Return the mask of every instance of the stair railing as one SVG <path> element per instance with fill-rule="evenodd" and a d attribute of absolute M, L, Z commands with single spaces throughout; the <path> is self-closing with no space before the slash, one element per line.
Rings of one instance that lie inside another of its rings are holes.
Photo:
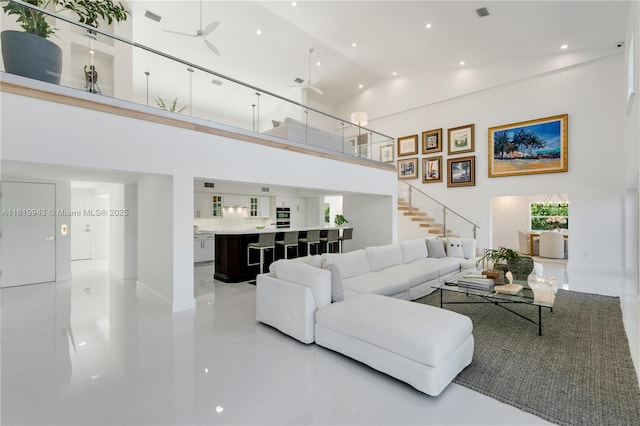
<path fill-rule="evenodd" d="M 414 208 L 413 205 L 413 192 L 416 191 L 429 199 L 438 205 L 442 208 L 443 236 L 447 237 L 447 214 L 451 213 L 466 222 L 472 226 L 473 238 L 477 238 L 477 229 L 481 227 L 470 220 L 454 210 L 450 208 L 433 197 L 427 194 L 421 190 L 417 187 L 405 181 L 399 181 L 408 186 L 408 204 L 409 212 L 412 212 Z"/>

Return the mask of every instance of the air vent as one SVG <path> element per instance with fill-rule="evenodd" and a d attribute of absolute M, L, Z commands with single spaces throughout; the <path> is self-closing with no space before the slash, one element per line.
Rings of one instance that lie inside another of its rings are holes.
<path fill-rule="evenodd" d="M 207 188 L 214 188 L 215 186 L 216 185 L 212 182 L 204 182 L 204 187 Z"/>
<path fill-rule="evenodd" d="M 211 82 L 212 84 L 220 86 L 223 84 L 223 81 L 215 79 L 214 78 Z"/>
<path fill-rule="evenodd" d="M 269 187 L 262 187 L 261 190 L 263 192 L 268 192 L 270 191 Z"/>
<path fill-rule="evenodd" d="M 146 9 L 144 17 L 145 16 L 147 18 L 159 23 L 161 21 L 162 17 L 154 13 L 147 10 Z"/>
<path fill-rule="evenodd" d="M 489 16 L 490 14 L 487 8 L 486 7 L 482 7 L 477 9 L 476 10 L 477 15 L 482 18 L 483 17 Z"/>
<path fill-rule="evenodd" d="M 304 80 L 298 77 L 299 78 L 294 79 L 294 82 L 298 83 L 296 84 L 301 84 L 305 81 Z"/>

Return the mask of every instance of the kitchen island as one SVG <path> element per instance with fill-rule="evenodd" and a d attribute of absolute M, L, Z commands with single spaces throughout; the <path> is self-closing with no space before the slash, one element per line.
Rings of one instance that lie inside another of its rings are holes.
<path fill-rule="evenodd" d="M 280 240 L 285 232 L 292 231 L 297 231 L 300 233 L 299 238 L 304 238 L 307 231 L 318 229 L 322 231 L 326 231 L 330 229 L 341 229 L 334 227 L 315 226 L 317 227 L 266 229 L 234 230 L 223 230 L 215 231 L 215 271 L 214 278 L 224 282 L 233 283 L 253 280 L 260 272 L 260 265 L 250 266 L 247 265 L 247 247 L 249 243 L 257 242 L 260 233 L 276 233 L 276 240 Z M 273 260 L 272 253 L 267 252 L 265 255 L 265 272 Z M 257 261 L 258 252 L 252 253 L 252 262 Z M 304 245 L 298 247 L 300 254 L 303 254 Z"/>

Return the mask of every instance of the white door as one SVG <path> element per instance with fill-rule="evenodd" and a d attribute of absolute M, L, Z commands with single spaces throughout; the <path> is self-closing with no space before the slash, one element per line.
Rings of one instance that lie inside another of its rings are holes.
<path fill-rule="evenodd" d="M 92 228 L 90 215 L 83 213 L 91 211 L 93 194 L 85 192 L 80 192 L 74 191 L 71 195 L 71 210 L 75 213 L 71 216 L 70 223 L 71 249 L 71 260 L 83 260 L 91 258 L 91 238 Z"/>
<path fill-rule="evenodd" d="M 56 281 L 55 263 L 56 259 L 55 188 L 54 184 L 25 183 L 21 182 L 2 182 L 0 205 L 2 225 L 1 235 L 2 258 L 0 286 L 5 287 Z"/>

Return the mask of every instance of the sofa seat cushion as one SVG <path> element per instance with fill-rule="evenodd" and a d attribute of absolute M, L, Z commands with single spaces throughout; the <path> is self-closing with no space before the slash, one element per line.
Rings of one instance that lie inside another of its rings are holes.
<path fill-rule="evenodd" d="M 437 269 L 425 268 L 424 265 L 414 261 L 414 262 L 406 264 L 398 265 L 383 269 L 379 273 L 387 275 L 391 278 L 396 277 L 408 282 L 409 286 L 411 287 L 437 279 L 439 275 Z"/>
<path fill-rule="evenodd" d="M 408 264 L 419 268 L 423 268 L 424 270 L 437 271 L 439 277 L 455 271 L 459 271 L 461 263 L 466 259 L 452 257 L 432 258 L 430 257 L 425 259 L 419 259 L 415 261 Z"/>
<path fill-rule="evenodd" d="M 342 302 L 323 307 L 316 314 L 317 325 L 366 342 L 417 362 L 435 367 L 446 363 L 447 359 L 472 333 L 472 323 L 469 318 L 454 312 L 418 303 L 371 294 L 363 294 L 346 299 Z"/>
<path fill-rule="evenodd" d="M 408 290 L 410 286 L 409 282 L 402 278 L 377 272 L 370 272 L 365 274 L 343 279 L 344 289 L 360 293 L 373 293 L 387 296 L 391 296 Z"/>

